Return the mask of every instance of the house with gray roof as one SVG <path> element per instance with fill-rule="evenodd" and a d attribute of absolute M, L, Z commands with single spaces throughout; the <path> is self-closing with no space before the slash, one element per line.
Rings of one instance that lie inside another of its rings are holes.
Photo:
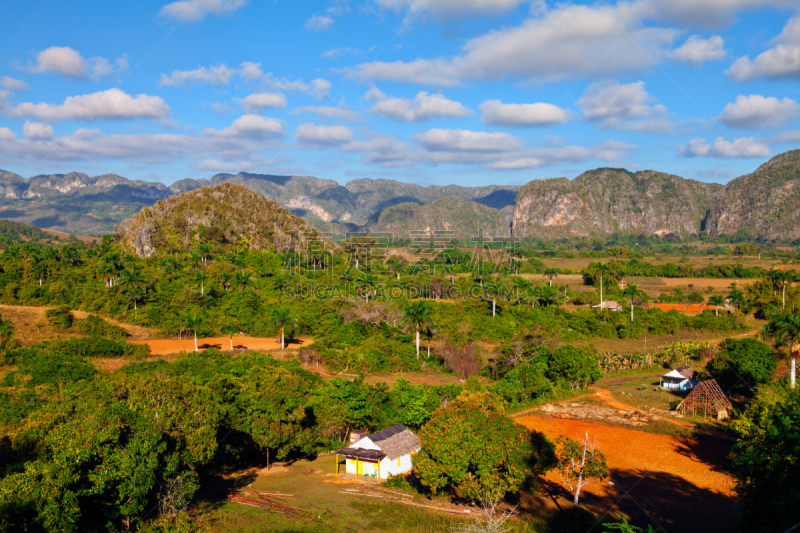
<path fill-rule="evenodd" d="M 404 474 L 413 468 L 413 455 L 420 450 L 420 439 L 403 424 L 398 424 L 378 432 L 362 437 L 356 434 L 351 438 L 352 444 L 348 447 L 337 451 L 337 476 L 344 474 L 350 476 L 370 478 L 376 480 L 385 479 L 392 475 Z M 339 461 L 339 456 L 344 456 L 344 461 Z"/>

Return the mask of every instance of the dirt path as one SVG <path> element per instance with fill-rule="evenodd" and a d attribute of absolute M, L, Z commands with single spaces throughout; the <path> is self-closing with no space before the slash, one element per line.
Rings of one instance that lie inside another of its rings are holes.
<path fill-rule="evenodd" d="M 152 355 L 167 355 L 187 351 L 195 351 L 194 338 L 180 340 L 176 339 L 160 339 L 133 341 L 138 344 L 146 344 L 150 346 Z M 233 350 L 243 349 L 268 351 L 281 349 L 280 343 L 272 338 L 259 338 L 243 336 L 233 336 Z M 231 340 L 228 336 L 217 338 L 205 338 L 197 340 L 198 349 L 216 348 L 225 351 L 229 351 Z M 312 338 L 296 338 L 286 344 L 286 350 L 295 350 L 313 343 Z"/>
<path fill-rule="evenodd" d="M 609 479 L 600 482 L 594 481 L 585 487 L 581 502 L 598 515 L 608 514 L 605 519 L 610 520 L 618 510 L 668 531 L 675 529 L 686 531 L 730 531 L 735 518 L 734 481 L 726 472 L 729 468 L 726 457 L 729 449 L 726 445 L 709 441 L 696 441 L 653 434 L 627 429 L 598 425 L 576 420 L 546 419 L 534 416 L 523 416 L 515 421 L 530 429 L 542 432 L 553 440 L 562 435 L 580 440 L 588 434 L 606 458 L 610 473 Z M 571 504 L 566 490 L 561 487 L 559 473 L 552 472 L 547 475 L 548 486 L 564 509 Z M 538 502 L 528 502 L 532 507 L 553 505 L 545 498 Z"/>

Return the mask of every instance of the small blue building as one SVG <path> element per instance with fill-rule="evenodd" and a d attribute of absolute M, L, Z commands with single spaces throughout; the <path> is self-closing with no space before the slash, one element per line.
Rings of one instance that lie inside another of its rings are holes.
<path fill-rule="evenodd" d="M 698 382 L 695 378 L 695 371 L 691 368 L 688 367 L 672 370 L 661 377 L 661 387 L 668 390 L 674 390 L 685 391 L 693 389 L 696 386 Z"/>

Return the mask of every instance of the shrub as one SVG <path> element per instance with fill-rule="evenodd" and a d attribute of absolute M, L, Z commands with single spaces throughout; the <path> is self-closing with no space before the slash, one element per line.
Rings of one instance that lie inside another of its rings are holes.
<path fill-rule="evenodd" d="M 743 339 L 726 339 L 720 346 L 722 351 L 707 364 L 705 370 L 706 377 L 713 377 L 725 391 L 733 391 L 745 394 L 751 394 L 758 385 L 766 384 L 772 380 L 777 364 L 774 350 L 766 344 L 753 338 L 745 338 Z"/>
<path fill-rule="evenodd" d="M 124 328 L 112 324 L 95 315 L 89 315 L 84 319 L 75 320 L 75 326 L 89 336 L 98 337 L 103 337 L 117 339 L 123 339 L 127 337 L 127 332 Z"/>
<path fill-rule="evenodd" d="M 481 367 L 481 361 L 477 354 L 475 341 L 459 345 L 449 344 L 445 346 L 443 359 L 447 369 L 455 373 L 459 378 L 464 379 L 473 375 L 479 371 Z"/>
<path fill-rule="evenodd" d="M 548 377 L 554 382 L 565 382 L 571 390 L 578 390 L 602 378 L 602 372 L 599 365 L 599 360 L 591 348 L 579 348 L 567 345 L 557 348 L 551 352 L 548 364 Z"/>
<path fill-rule="evenodd" d="M 73 325 L 73 316 L 70 310 L 67 306 L 63 306 L 45 311 L 45 316 L 48 323 L 51 327 L 62 329 L 67 329 Z"/>

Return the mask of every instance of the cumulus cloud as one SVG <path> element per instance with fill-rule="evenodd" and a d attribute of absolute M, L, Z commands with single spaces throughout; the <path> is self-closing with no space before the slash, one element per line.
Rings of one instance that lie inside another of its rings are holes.
<path fill-rule="evenodd" d="M 516 104 L 504 104 L 499 100 L 489 100 L 479 106 L 483 122 L 489 125 L 498 126 L 523 127 L 545 126 L 566 123 L 572 115 L 570 111 L 548 103 Z"/>
<path fill-rule="evenodd" d="M 304 113 L 310 113 L 332 118 L 335 118 L 345 120 L 354 120 L 360 116 L 360 114 L 344 107 L 322 106 L 304 106 L 295 109 L 290 112 L 294 115 Z"/>
<path fill-rule="evenodd" d="M 23 133 L 26 138 L 29 139 L 49 140 L 54 138 L 54 131 L 51 125 L 37 122 L 26 122 L 23 126 Z"/>
<path fill-rule="evenodd" d="M 432 129 L 425 132 L 415 134 L 412 138 L 428 151 L 457 151 L 480 152 L 504 152 L 512 150 L 522 144 L 522 139 L 507 133 L 475 131 L 460 129 Z"/>
<path fill-rule="evenodd" d="M 667 116 L 667 108 L 660 104 L 648 105 L 656 100 L 645 90 L 645 83 L 641 81 L 628 84 L 621 84 L 615 80 L 592 83 L 577 103 L 581 108 L 584 118 L 599 125 L 604 128 L 652 132 L 671 132 L 674 126 Z"/>
<path fill-rule="evenodd" d="M 780 35 L 773 40 L 777 45 L 763 52 L 751 60 L 749 56 L 744 56 L 737 59 L 725 73 L 734 81 L 743 82 L 759 78 L 776 79 L 790 79 L 800 77 L 800 15 L 791 18 L 783 29 Z"/>
<path fill-rule="evenodd" d="M 277 119 L 265 117 L 260 115 L 248 114 L 235 119 L 229 127 L 222 129 L 207 128 L 203 130 L 202 135 L 218 137 L 233 137 L 259 139 L 283 134 L 283 122 Z"/>
<path fill-rule="evenodd" d="M 363 54 L 360 50 L 350 47 L 342 48 L 331 49 L 326 51 L 321 54 L 321 58 L 326 59 L 337 59 L 346 56 L 357 56 Z"/>
<path fill-rule="evenodd" d="M 402 122 L 415 122 L 426 121 L 432 118 L 453 118 L 470 116 L 475 114 L 459 102 L 448 99 L 441 94 L 430 94 L 426 92 L 419 92 L 413 100 L 402 98 L 394 98 L 388 97 L 374 86 L 364 97 L 373 102 L 371 112 Z"/>
<path fill-rule="evenodd" d="M 109 59 L 100 57 L 85 58 L 76 50 L 70 47 L 53 46 L 38 53 L 35 61 L 25 68 L 30 72 L 39 74 L 54 72 L 71 79 L 85 81 L 90 77 L 99 78 L 127 69 L 127 60 L 123 57 L 118 59 L 113 64 Z"/>
<path fill-rule="evenodd" d="M 349 143 L 342 145 L 340 149 L 346 153 L 364 153 L 361 161 L 365 164 L 375 164 L 385 167 L 395 167 L 408 166 L 414 164 L 415 159 L 407 146 L 402 142 L 391 136 L 374 132 L 367 132 L 368 140 L 355 140 Z"/>
<path fill-rule="evenodd" d="M 400 13 L 405 13 L 405 19 L 407 23 L 424 14 L 437 18 L 445 16 L 449 18 L 455 16 L 474 14 L 497 13 L 507 12 L 526 2 L 528 0 L 439 0 L 432 2 L 428 0 L 374 0 L 380 8 Z"/>
<path fill-rule="evenodd" d="M 736 138 L 732 142 L 724 139 L 723 137 L 719 137 L 714 140 L 713 144 L 709 145 L 705 139 L 693 139 L 685 146 L 678 146 L 679 154 L 685 157 L 705 157 L 728 158 L 749 158 L 768 157 L 770 154 L 769 148 L 752 137 L 748 138 Z"/>
<path fill-rule="evenodd" d="M 800 112 L 796 101 L 788 98 L 779 99 L 775 97 L 766 97 L 759 95 L 739 95 L 733 103 L 727 104 L 717 120 L 725 125 L 741 129 L 754 130 L 759 130 L 769 127 L 779 127 L 795 120 Z"/>
<path fill-rule="evenodd" d="M 16 140 L 17 136 L 15 132 L 8 128 L 4 127 L 0 127 L 0 141 L 9 141 Z"/>
<path fill-rule="evenodd" d="M 315 14 L 305 21 L 304 28 L 314 31 L 321 31 L 327 29 L 334 24 L 334 18 L 329 15 L 319 14 Z"/>
<path fill-rule="evenodd" d="M 220 16 L 233 14 L 236 11 L 248 3 L 247 0 L 182 0 L 167 4 L 159 10 L 159 15 L 182 21 L 195 22 L 203 20 L 206 16 L 211 15 Z"/>
<path fill-rule="evenodd" d="M 22 117 L 32 117 L 49 122 L 73 119 L 86 120 L 105 120 L 145 118 L 161 119 L 170 115 L 171 110 L 161 97 L 141 94 L 134 97 L 116 88 L 79 96 L 67 97 L 62 105 L 43 103 L 22 103 L 13 108 L 13 112 Z"/>
<path fill-rule="evenodd" d="M 578 163 L 593 159 L 597 159 L 605 161 L 616 161 L 626 158 L 636 146 L 612 140 L 609 140 L 595 147 L 590 148 L 579 146 L 569 146 L 527 149 L 504 157 L 486 166 L 500 170 L 518 170 L 545 167 L 565 163 Z"/>
<path fill-rule="evenodd" d="M 652 8 L 645 2 L 622 2 L 612 7 L 561 4 L 539 16 L 531 17 L 518 26 L 491 32 L 468 41 L 464 46 L 461 54 L 451 59 L 443 58 L 419 59 L 409 62 L 370 62 L 345 70 L 347 77 L 368 80 L 385 80 L 441 86 L 455 86 L 465 79 L 484 80 L 497 80 L 510 78 L 548 80 L 575 77 L 582 78 L 590 73 L 595 76 L 605 76 L 648 68 L 668 54 L 678 31 L 672 29 L 646 26 L 642 23 Z M 531 53 L 531 50 L 547 51 L 542 53 Z"/>
<path fill-rule="evenodd" d="M 213 110 L 217 113 L 222 114 L 226 114 L 233 113 L 235 110 L 228 104 L 224 102 L 216 102 L 211 105 L 212 110 Z"/>
<path fill-rule="evenodd" d="M 208 67 L 202 67 L 192 70 L 180 71 L 182 70 L 175 70 L 169 75 L 163 73 L 159 81 L 159 85 L 171 87 L 184 86 L 188 84 L 199 83 L 209 83 L 218 86 L 227 85 L 235 71 L 224 64 Z"/>
<path fill-rule="evenodd" d="M 8 91 L 14 92 L 27 89 L 28 85 L 24 81 L 15 79 L 9 76 L 3 76 L 0 80 L 0 87 Z"/>
<path fill-rule="evenodd" d="M 352 131 L 347 126 L 330 126 L 318 125 L 311 123 L 297 125 L 295 137 L 300 141 L 302 145 L 319 148 L 335 146 L 341 145 L 353 140 L 354 136 Z"/>
<path fill-rule="evenodd" d="M 287 98 L 281 93 L 255 93 L 243 98 L 238 98 L 234 100 L 245 112 L 258 112 L 270 108 L 284 108 L 287 104 Z"/>
<path fill-rule="evenodd" d="M 717 34 L 707 39 L 703 39 L 697 36 L 690 36 L 684 44 L 671 52 L 670 57 L 681 62 L 689 63 L 694 67 L 700 67 L 707 61 L 716 60 L 720 60 L 726 57 L 727 52 L 724 48 L 724 39 Z"/>
<path fill-rule="evenodd" d="M 796 0 L 670 0 L 666 2 L 651 1 L 647 3 L 652 5 L 652 17 L 686 26 L 714 29 L 726 28 L 734 22 L 737 14 L 746 11 L 767 8 L 792 9 L 797 6 Z"/>

